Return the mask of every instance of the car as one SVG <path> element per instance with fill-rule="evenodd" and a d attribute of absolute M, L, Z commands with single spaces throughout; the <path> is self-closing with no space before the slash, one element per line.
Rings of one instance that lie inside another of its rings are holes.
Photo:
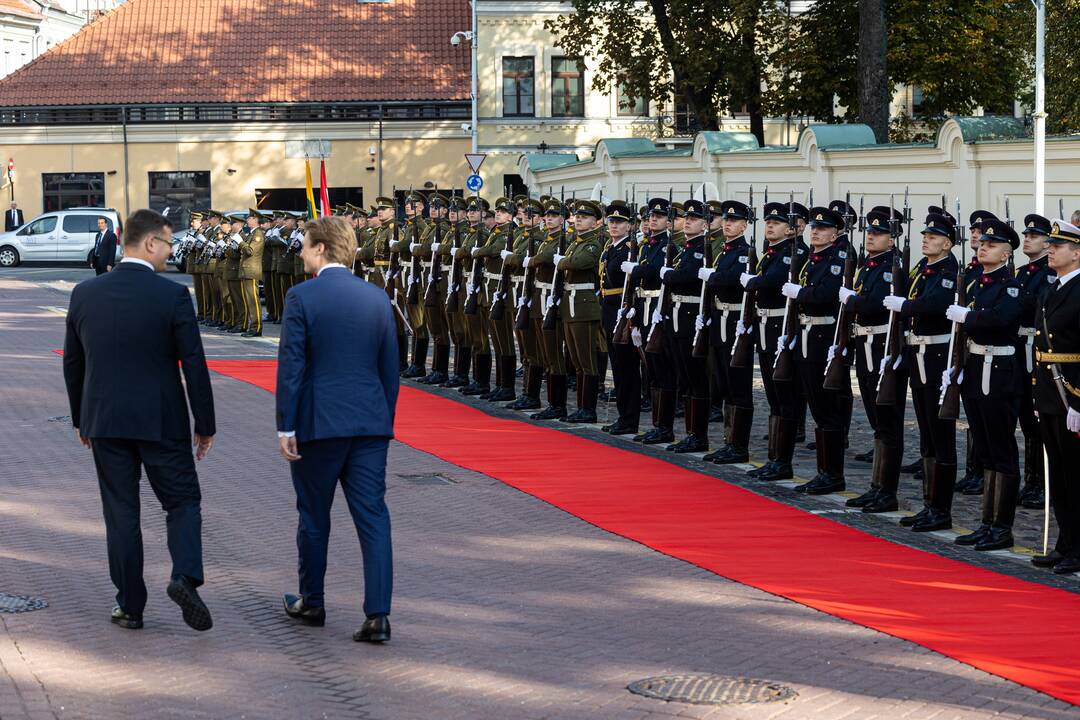
<path fill-rule="evenodd" d="M 116 210 L 111 208 L 85 207 L 75 207 L 41 214 L 14 231 L 0 233 L 0 267 L 14 267 L 23 262 L 89 262 L 93 251 L 97 232 L 97 220 L 104 217 L 109 229 L 117 233 L 117 261 L 122 255 L 122 223 Z"/>

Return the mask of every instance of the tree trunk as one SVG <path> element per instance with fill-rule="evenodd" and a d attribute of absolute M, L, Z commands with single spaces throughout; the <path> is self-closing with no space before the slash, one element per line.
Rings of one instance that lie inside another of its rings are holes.
<path fill-rule="evenodd" d="M 651 0 L 654 19 L 662 47 L 670 60 L 673 77 L 674 95 L 676 99 L 680 98 L 686 103 L 688 111 L 696 120 L 699 126 L 698 130 L 718 129 L 718 114 L 708 89 L 698 90 L 689 82 L 684 59 L 685 50 L 679 46 L 674 37 L 668 13 L 668 3 L 664 0 Z"/>
<path fill-rule="evenodd" d="M 888 142 L 890 96 L 886 63 L 887 35 L 885 0 L 859 0 L 858 90 L 859 120 L 871 128 L 878 143 Z"/>

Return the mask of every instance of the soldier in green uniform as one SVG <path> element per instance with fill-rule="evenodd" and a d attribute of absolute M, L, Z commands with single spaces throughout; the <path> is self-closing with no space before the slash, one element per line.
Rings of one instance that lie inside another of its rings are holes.
<path fill-rule="evenodd" d="M 277 314 L 276 298 L 273 292 L 273 273 L 272 269 L 273 263 L 273 243 L 270 237 L 276 219 L 272 212 L 260 212 L 260 226 L 264 237 L 261 268 L 262 272 L 263 291 L 266 310 L 265 317 L 260 318 L 261 322 L 273 322 Z"/>
<path fill-rule="evenodd" d="M 282 232 L 284 217 L 282 213 L 274 212 L 271 226 L 266 235 L 266 244 L 269 248 L 270 265 L 264 268 L 264 292 L 267 297 L 267 305 L 270 306 L 270 298 L 273 298 L 273 309 L 270 313 L 270 322 L 280 323 L 283 310 L 283 298 L 281 294 L 280 275 L 280 261 L 285 248 Z"/>
<path fill-rule="evenodd" d="M 530 253 L 530 244 L 534 252 L 547 237 L 543 221 L 544 207 L 539 200 L 523 197 L 519 210 L 520 224 L 516 231 L 512 250 L 504 259 L 506 266 L 512 270 L 514 297 L 518 300 L 512 305 L 507 303 L 507 311 L 510 315 L 515 337 L 524 357 L 525 371 L 522 393 L 515 401 L 507 405 L 508 409 L 528 410 L 538 409 L 542 406 L 539 398 L 544 372 L 544 365 L 538 337 L 531 322 L 522 329 L 517 329 L 515 322 L 519 306 L 533 299 L 525 295 L 526 266 L 525 259 Z"/>
<path fill-rule="evenodd" d="M 184 254 L 184 271 L 191 275 L 196 301 L 196 313 L 197 321 L 202 322 L 205 317 L 205 299 L 203 293 L 203 287 L 201 283 L 201 267 L 198 263 L 200 249 L 202 241 L 200 232 L 202 224 L 202 214 L 198 212 L 191 212 L 189 223 L 189 230 L 185 239 L 186 250 Z"/>
<path fill-rule="evenodd" d="M 454 373 L 440 386 L 450 388 L 463 387 L 469 383 L 469 374 L 471 366 L 472 348 L 466 324 L 461 296 L 467 273 L 468 261 L 458 257 L 458 253 L 468 233 L 469 226 L 466 216 L 467 202 L 463 197 L 451 197 L 448 212 L 448 229 L 439 251 L 444 257 L 444 265 L 449 258 L 449 266 L 446 272 L 447 287 L 444 302 L 449 332 L 454 348 Z"/>
<path fill-rule="evenodd" d="M 219 232 L 219 225 L 220 221 L 214 210 L 208 210 L 206 215 L 207 225 L 203 231 L 206 241 L 201 253 L 202 267 L 202 279 L 207 308 L 209 314 L 204 323 L 207 327 L 216 328 L 220 326 L 222 315 L 215 281 L 216 267 L 216 242 Z"/>
<path fill-rule="evenodd" d="M 403 291 L 406 296 L 406 312 L 413 334 L 411 362 L 402 374 L 402 378 L 420 378 L 426 375 L 426 360 L 429 341 L 429 335 L 425 320 L 422 298 L 423 262 L 419 257 L 420 242 L 425 226 L 423 215 L 426 202 L 424 195 L 418 192 L 412 192 L 406 198 L 404 205 L 406 219 L 399 232 L 398 239 L 390 243 L 390 250 L 399 254 L 403 272 Z M 414 263 L 413 249 L 415 245 L 418 254 Z"/>
<path fill-rule="evenodd" d="M 265 245 L 265 231 L 262 225 L 267 221 L 257 209 L 250 209 L 246 222 L 246 229 L 239 247 L 241 256 L 238 282 L 244 310 L 244 337 L 262 337 L 262 313 L 259 301 L 258 283 L 263 274 L 263 253 Z"/>
<path fill-rule="evenodd" d="M 215 277 L 223 312 L 223 324 L 220 329 L 228 332 L 235 327 L 236 319 L 236 309 L 232 302 L 232 298 L 227 277 L 228 261 L 226 253 L 232 232 L 232 223 L 230 218 L 222 215 L 220 224 L 218 228 L 217 252 L 216 256 L 217 262 Z"/>
<path fill-rule="evenodd" d="M 515 209 L 511 200 L 501 196 L 495 203 L 495 226 L 482 245 L 473 248 L 472 256 L 483 260 L 485 282 L 479 300 L 480 310 L 485 326 L 489 328 L 494 346 L 494 352 L 498 359 L 496 366 L 496 386 L 490 394 L 484 394 L 479 397 L 495 402 L 515 399 L 516 354 L 513 331 L 513 312 L 507 312 L 498 320 L 491 319 L 491 308 L 500 284 L 504 263 L 503 251 L 509 251 L 513 243 L 513 220 Z M 509 308 L 514 307 L 508 298 Z"/>
<path fill-rule="evenodd" d="M 470 198 L 466 213 L 467 223 L 467 233 L 461 247 L 455 253 L 456 260 L 462 264 L 463 280 L 459 298 L 464 320 L 472 351 L 473 363 L 473 382 L 458 389 L 464 395 L 484 395 L 490 393 L 490 383 L 492 364 L 491 349 L 487 326 L 479 306 L 485 292 L 484 261 L 473 256 L 473 252 L 485 243 L 489 232 L 484 222 L 489 206 L 488 200 L 478 197 Z"/>
<path fill-rule="evenodd" d="M 557 314 L 554 329 L 544 330 L 544 314 L 554 287 L 555 266 L 553 262 L 565 233 L 565 208 L 559 200 L 549 199 L 544 206 L 544 238 L 526 265 L 535 269 L 534 292 L 530 309 L 530 317 L 537 340 L 546 377 L 548 407 L 532 415 L 531 419 L 550 420 L 566 418 L 567 381 L 561 313 Z"/>
<path fill-rule="evenodd" d="M 391 245 L 396 231 L 400 238 L 400 226 L 396 217 L 394 199 L 387 197 L 380 197 L 375 200 L 379 225 L 374 237 L 361 253 L 360 260 L 365 266 L 371 268 L 367 277 L 369 281 L 381 288 L 386 289 L 388 278 L 396 289 L 391 299 L 394 306 L 397 319 L 399 362 L 400 370 L 405 371 L 408 346 L 405 326 L 402 320 L 400 282 L 399 278 L 390 278 L 390 267 Z"/>
<path fill-rule="evenodd" d="M 294 236 L 297 228 L 297 217 L 289 213 L 284 213 L 279 231 L 281 242 L 281 253 L 278 259 L 275 278 L 280 305 L 283 315 L 285 307 L 285 295 L 292 286 L 294 277 L 293 266 L 294 260 L 293 256 L 296 251 Z"/>
<path fill-rule="evenodd" d="M 419 294 L 424 316 L 429 334 L 433 341 L 434 347 L 431 372 L 417 381 L 426 384 L 442 384 L 449 380 L 450 340 L 449 322 L 445 304 L 449 267 L 445 260 L 449 258 L 451 243 L 451 226 L 448 220 L 450 200 L 438 192 L 430 197 L 429 220 L 422 233 L 418 249 L 425 272 Z"/>
<path fill-rule="evenodd" d="M 240 266 L 242 257 L 240 247 L 247 234 L 247 229 L 239 219 L 233 218 L 231 225 L 231 233 L 228 237 L 225 252 L 226 263 L 225 268 L 225 273 L 230 301 L 234 309 L 233 322 L 226 332 L 236 334 L 246 333 L 248 319 L 246 314 L 240 280 Z"/>

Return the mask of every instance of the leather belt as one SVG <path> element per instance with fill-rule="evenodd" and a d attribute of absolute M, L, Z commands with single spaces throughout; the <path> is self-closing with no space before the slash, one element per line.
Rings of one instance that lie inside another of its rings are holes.
<path fill-rule="evenodd" d="M 1018 336 L 1026 338 L 1024 345 L 1025 353 L 1025 364 L 1028 375 L 1032 373 L 1034 369 L 1033 365 L 1034 341 L 1036 331 L 1034 327 L 1020 327 L 1018 331 Z"/>
<path fill-rule="evenodd" d="M 643 317 L 639 318 L 641 327 L 647 327 L 652 321 L 652 309 L 654 301 L 661 296 L 662 291 L 659 289 L 653 290 L 637 289 L 637 296 L 644 300 L 643 311 Z"/>
<path fill-rule="evenodd" d="M 713 304 L 715 309 L 721 311 L 720 326 L 721 342 L 726 344 L 728 331 L 727 324 L 729 317 L 733 315 L 736 319 L 741 318 L 742 307 L 742 303 L 723 303 L 714 297 Z"/>
<path fill-rule="evenodd" d="M 944 334 L 928 336 L 917 335 L 909 332 L 906 335 L 906 344 L 909 346 L 915 346 L 919 348 L 916 354 L 916 362 L 921 382 L 925 385 L 927 381 L 925 366 L 925 352 L 930 345 L 947 344 L 951 338 L 951 334 Z"/>
<path fill-rule="evenodd" d="M 580 291 L 590 291 L 595 292 L 595 283 L 586 283 L 564 284 L 563 289 L 565 292 L 569 292 L 569 298 L 570 316 L 574 318 L 576 309 L 576 294 Z"/>
<path fill-rule="evenodd" d="M 678 295 L 672 294 L 671 299 L 673 303 L 672 318 L 674 331 L 678 333 L 679 325 L 679 310 L 682 304 L 691 305 L 701 305 L 701 298 L 697 295 Z"/>
<path fill-rule="evenodd" d="M 834 324 L 836 320 L 834 316 L 811 316 L 799 313 L 799 317 L 801 329 L 801 334 L 802 358 L 807 359 L 807 345 L 808 337 L 811 327 L 817 325 L 829 325 Z"/>
<path fill-rule="evenodd" d="M 785 308 L 778 308 L 770 309 L 757 307 L 756 310 L 759 320 L 758 324 L 759 332 L 759 339 L 761 350 L 767 350 L 766 343 L 766 328 L 769 318 L 782 317 L 785 313 Z"/>
<path fill-rule="evenodd" d="M 852 325 L 852 335 L 855 337 L 867 337 L 868 341 L 863 343 L 864 353 L 867 369 L 871 373 L 875 372 L 872 354 L 872 345 L 873 337 L 887 332 L 889 325 L 885 324 L 873 326 L 867 326 L 856 324 Z"/>
<path fill-rule="evenodd" d="M 1015 354 L 1016 350 L 1015 346 L 1010 345 L 1006 346 L 981 345 L 969 339 L 967 343 L 967 349 L 970 354 L 979 355 L 983 355 L 982 391 L 983 395 L 989 395 L 990 387 L 990 379 L 994 357 L 1003 356 L 1010 356 Z"/>

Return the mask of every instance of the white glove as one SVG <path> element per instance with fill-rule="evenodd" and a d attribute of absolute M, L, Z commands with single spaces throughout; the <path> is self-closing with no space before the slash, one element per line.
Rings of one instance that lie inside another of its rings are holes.
<path fill-rule="evenodd" d="M 698 272 L 698 278 L 703 281 L 707 282 L 715 271 L 713 269 L 706 267 L 701 267 Z"/>
<path fill-rule="evenodd" d="M 1070 407 L 1068 410 L 1066 421 L 1067 429 L 1071 432 L 1080 433 L 1080 412 Z"/>
<path fill-rule="evenodd" d="M 750 331 L 748 326 L 744 324 L 740 319 L 736 324 L 736 336 L 744 334 Z"/>
<path fill-rule="evenodd" d="M 700 332 L 704 329 L 705 325 L 705 321 L 703 315 L 697 315 L 695 319 L 695 330 Z"/>
<path fill-rule="evenodd" d="M 504 261 L 513 254 L 512 252 L 505 249 L 504 249 L 500 251 L 500 258 Z"/>
<path fill-rule="evenodd" d="M 617 324 L 622 321 L 622 320 L 625 315 L 625 309 L 622 307 L 620 307 L 617 313 Z"/>
<path fill-rule="evenodd" d="M 529 300 L 527 296 L 523 294 L 522 296 L 518 298 L 517 307 L 524 307 L 529 304 Z"/>
<path fill-rule="evenodd" d="M 858 294 L 855 291 L 842 286 L 838 290 L 838 297 L 841 304 L 846 304 L 849 298 Z"/>
<path fill-rule="evenodd" d="M 670 266 L 666 266 L 661 268 L 659 274 L 662 280 L 665 276 L 665 275 L 672 271 L 673 268 L 669 267 Z"/>
<path fill-rule="evenodd" d="M 836 355 L 837 345 L 831 345 L 828 350 L 827 354 L 826 365 L 832 362 Z"/>
<path fill-rule="evenodd" d="M 887 358 L 883 357 L 879 365 L 879 369 L 878 374 L 883 375 L 886 368 Z"/>
<path fill-rule="evenodd" d="M 626 317 L 627 319 L 631 319 L 635 317 L 636 315 L 636 308 L 631 307 L 627 313 L 626 312 Z"/>
<path fill-rule="evenodd" d="M 470 252 L 472 257 L 477 257 L 479 252 L 480 248 L 474 248 L 476 247 L 472 248 Z"/>
<path fill-rule="evenodd" d="M 786 336 L 782 335 L 778 337 L 776 349 L 776 354 L 781 354 L 785 349 L 786 344 L 787 340 Z"/>
<path fill-rule="evenodd" d="M 740 274 L 739 280 L 741 285 L 746 288 L 751 279 L 757 276 L 745 272 Z"/>
<path fill-rule="evenodd" d="M 795 283 L 788 282 L 783 285 L 782 290 L 782 294 L 786 297 L 794 300 L 797 299 L 802 286 Z"/>
<path fill-rule="evenodd" d="M 944 393 L 950 384 L 950 368 L 946 368 L 946 370 L 942 372 L 942 376 L 940 388 L 940 392 Z"/>
<path fill-rule="evenodd" d="M 556 267 L 557 268 L 560 263 L 566 256 L 558 254 L 555 254 L 553 258 L 553 262 Z"/>
<path fill-rule="evenodd" d="M 545 310 L 549 310 L 553 308 L 555 301 L 554 294 L 548 294 L 545 304 Z"/>
<path fill-rule="evenodd" d="M 522 263 L 522 267 L 527 268 L 528 267 L 531 261 L 531 257 L 527 255 L 523 258 Z"/>
<path fill-rule="evenodd" d="M 621 271 L 625 273 L 632 273 L 633 269 L 637 267 L 638 263 L 627 260 L 622 262 L 620 266 Z"/>
<path fill-rule="evenodd" d="M 663 322 L 663 316 L 660 308 L 659 307 L 654 310 L 651 319 L 652 324 L 657 324 Z"/>
<path fill-rule="evenodd" d="M 409 244 L 409 249 L 412 254 L 416 254 L 419 249 L 421 249 L 422 245 L 414 242 Z"/>
<path fill-rule="evenodd" d="M 905 301 L 905 299 L 899 296 L 889 295 L 883 299 L 882 303 L 885 308 L 892 312 L 900 312 Z"/>
<path fill-rule="evenodd" d="M 635 327 L 631 331 L 631 336 L 632 342 L 635 347 L 641 348 L 643 345 L 643 340 L 641 332 L 639 328 Z"/>
<path fill-rule="evenodd" d="M 949 307 L 946 312 L 946 317 L 950 320 L 956 323 L 964 323 L 970 310 L 967 308 L 954 304 Z"/>

